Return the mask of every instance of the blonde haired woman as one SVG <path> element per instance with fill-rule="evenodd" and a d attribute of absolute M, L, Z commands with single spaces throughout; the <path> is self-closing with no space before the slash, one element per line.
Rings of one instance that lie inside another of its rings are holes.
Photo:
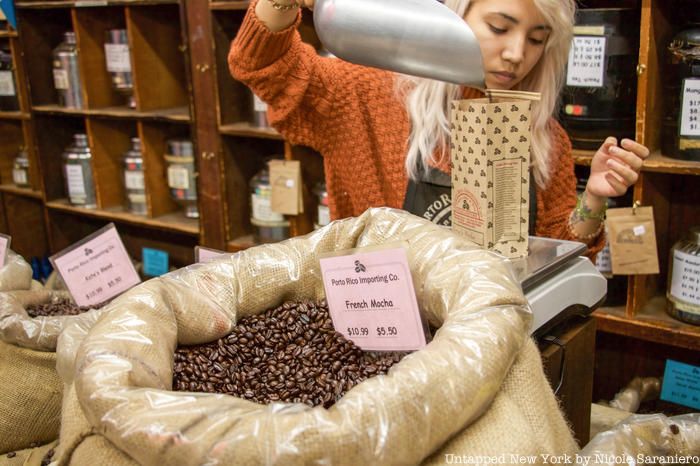
<path fill-rule="evenodd" d="M 313 48 L 302 42 L 296 28 L 300 20 L 299 7 L 313 7 L 313 0 L 253 0 L 229 54 L 230 72 L 268 103 L 268 119 L 290 143 L 312 147 L 323 155 L 332 218 L 360 215 L 368 207 L 387 206 L 401 208 L 447 226 L 451 218 L 448 142 L 449 138 L 448 109 L 452 99 L 480 97 L 480 91 L 440 82 L 398 75 L 318 56 Z M 616 140 L 609 137 L 594 157 L 585 192 L 577 199 L 571 145 L 565 132 L 552 117 L 562 84 L 572 36 L 575 7 L 573 0 L 447 0 L 443 3 L 464 18 L 479 39 L 488 88 L 540 91 L 543 100 L 534 107 L 531 198 L 531 235 L 587 242 L 591 256 L 602 247 L 604 240 L 602 221 L 608 197 L 623 195 L 636 181 L 644 159 L 650 154 L 647 148 L 631 140 L 622 140 L 619 148 Z"/>

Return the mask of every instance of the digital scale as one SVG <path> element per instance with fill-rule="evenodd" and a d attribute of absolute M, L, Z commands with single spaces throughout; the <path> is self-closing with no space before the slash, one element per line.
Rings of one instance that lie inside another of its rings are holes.
<path fill-rule="evenodd" d="M 529 254 L 527 258 L 516 259 L 512 261 L 526 297 L 533 312 L 531 334 L 536 337 L 542 336 L 557 325 L 575 315 L 587 315 L 601 305 L 607 295 L 607 280 L 589 259 L 581 256 L 587 249 L 586 245 L 578 242 L 535 237 L 529 237 Z"/>

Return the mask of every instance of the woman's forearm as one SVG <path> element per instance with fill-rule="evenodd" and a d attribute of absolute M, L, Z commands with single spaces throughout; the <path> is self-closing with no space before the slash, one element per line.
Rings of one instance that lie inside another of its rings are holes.
<path fill-rule="evenodd" d="M 298 9 L 296 0 L 259 0 L 256 6 L 255 11 L 257 18 L 272 32 L 282 31 L 293 24 L 297 16 Z M 294 5 L 291 9 L 285 9 L 275 8 L 275 4 L 283 7 L 287 5 Z"/>

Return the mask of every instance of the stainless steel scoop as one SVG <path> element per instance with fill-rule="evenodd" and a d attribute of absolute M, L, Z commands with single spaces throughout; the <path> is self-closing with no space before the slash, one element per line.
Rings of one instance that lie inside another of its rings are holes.
<path fill-rule="evenodd" d="M 436 0 L 316 0 L 314 8 L 314 22 L 316 31 L 322 43 L 331 53 L 344 60 L 357 64 L 474 87 L 484 88 L 484 76 L 481 53 L 477 39 L 464 19 Z"/>

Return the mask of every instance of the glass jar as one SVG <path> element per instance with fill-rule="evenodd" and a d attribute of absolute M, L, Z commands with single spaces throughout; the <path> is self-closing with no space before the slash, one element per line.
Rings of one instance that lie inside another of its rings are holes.
<path fill-rule="evenodd" d="M 253 101 L 253 126 L 259 128 L 269 128 L 269 123 L 267 117 L 267 104 L 258 97 L 258 96 L 251 92 Z"/>
<path fill-rule="evenodd" d="M 111 29 L 106 32 L 105 48 L 106 66 L 111 78 L 113 89 L 126 97 L 129 108 L 136 108 L 133 92 L 133 79 L 131 65 L 131 58 L 126 29 Z"/>
<path fill-rule="evenodd" d="M 254 239 L 257 243 L 268 243 L 281 241 L 288 238 L 290 234 L 289 227 L 290 223 L 286 220 L 282 214 L 272 211 L 271 204 L 271 194 L 272 190 L 269 175 L 269 171 L 266 166 L 254 176 L 250 181 L 251 203 L 251 224 L 253 225 Z"/>
<path fill-rule="evenodd" d="M 29 178 L 29 168 L 30 162 L 25 148 L 21 147 L 14 161 L 12 173 L 13 182 L 17 187 L 28 188 L 30 187 Z"/>
<path fill-rule="evenodd" d="M 174 139 L 167 142 L 168 152 L 164 157 L 168 165 L 167 171 L 168 181 L 168 185 L 171 191 L 171 195 L 175 202 L 184 207 L 185 211 L 185 216 L 189 218 L 199 218 L 199 213 L 197 203 L 197 193 L 194 151 L 192 142 L 188 140 L 178 139 Z"/>
<path fill-rule="evenodd" d="M 80 109 L 83 107 L 78 58 L 78 51 L 76 41 L 76 37 L 74 32 L 64 32 L 64 40 L 53 52 L 53 69 L 54 85 L 58 95 L 58 104 L 63 107 Z"/>
<path fill-rule="evenodd" d="M 92 156 L 88 144 L 87 135 L 82 133 L 74 135 L 74 143 L 68 147 L 63 154 L 63 167 L 66 189 L 70 203 L 73 205 L 89 208 L 97 208 L 94 180 L 91 162 Z"/>
<path fill-rule="evenodd" d="M 141 140 L 136 137 L 131 139 L 132 147 L 125 153 L 123 158 L 124 172 L 124 180 L 127 206 L 128 212 L 138 215 L 146 215 L 148 211 L 145 188 L 145 180 L 143 168 L 143 162 L 141 146 Z"/>
<path fill-rule="evenodd" d="M 700 225 L 690 229 L 684 238 L 675 243 L 671 250 L 669 262 L 669 274 L 667 292 L 668 305 L 667 310 L 670 315 L 679 320 L 696 325 L 700 325 Z"/>
<path fill-rule="evenodd" d="M 662 74 L 664 82 L 664 119 L 662 131 L 662 150 L 665 155 L 676 158 L 688 160 L 700 161 L 700 25 L 695 25 L 679 32 L 669 44 L 666 56 L 666 67 Z"/>
<path fill-rule="evenodd" d="M 9 48 L 9 44 L 2 44 L 0 47 L 0 111 L 15 111 L 19 110 L 19 102 L 16 89 L 13 68 L 12 56 Z"/>
<path fill-rule="evenodd" d="M 318 202 L 316 215 L 313 228 L 318 229 L 329 224 L 330 222 L 330 214 L 328 202 L 328 195 L 325 182 L 323 181 L 317 183 L 313 191 L 317 198 Z"/>

